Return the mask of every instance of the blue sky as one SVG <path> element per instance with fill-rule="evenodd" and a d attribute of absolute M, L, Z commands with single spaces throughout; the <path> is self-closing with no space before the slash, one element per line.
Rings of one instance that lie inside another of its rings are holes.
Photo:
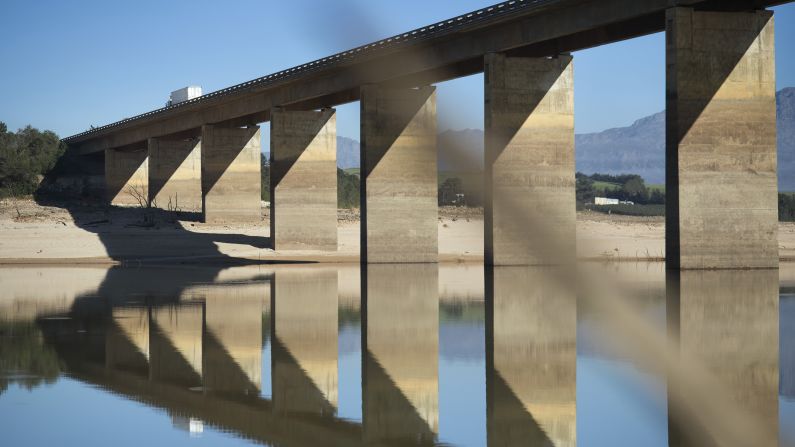
<path fill-rule="evenodd" d="M 205 1 L 59 1 L 3 0 L 0 29 L 0 117 L 12 130 L 29 124 L 66 136 L 163 106 L 171 91 L 189 85 L 201 85 L 206 93 L 491 4 L 497 0 L 405 0 L 388 2 L 368 0 L 273 0 Z M 661 33 L 575 53 L 576 132 L 582 133 L 631 124 L 636 119 L 664 109 L 664 42 Z M 479 128 L 483 126 L 482 77 L 478 75 L 439 84 L 438 103 L 441 127 Z M 776 8 L 778 88 L 795 86 L 795 4 Z M 338 134 L 359 139 L 358 102 L 338 107 Z"/>

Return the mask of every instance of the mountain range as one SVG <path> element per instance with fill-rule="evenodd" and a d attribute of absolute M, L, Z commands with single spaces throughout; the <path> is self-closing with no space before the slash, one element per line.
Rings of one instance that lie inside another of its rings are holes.
<path fill-rule="evenodd" d="M 665 175 L 665 112 L 661 112 L 639 119 L 629 126 L 610 129 L 600 132 L 575 135 L 576 159 L 576 170 L 588 174 L 597 173 L 614 174 L 631 173 L 641 175 L 647 183 L 658 184 L 664 183 Z M 438 143 L 440 171 L 470 172 L 483 169 L 483 131 L 476 129 L 450 130 L 440 133 Z M 780 191 L 795 191 L 795 88 L 784 88 L 777 93 L 778 174 Z M 338 166 L 344 168 L 359 167 L 359 141 L 344 137 L 338 137 Z"/>

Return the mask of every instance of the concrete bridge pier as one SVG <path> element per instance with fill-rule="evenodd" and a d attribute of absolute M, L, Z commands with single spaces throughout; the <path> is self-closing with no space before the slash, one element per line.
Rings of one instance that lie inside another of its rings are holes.
<path fill-rule="evenodd" d="M 149 199 L 152 206 L 170 211 L 201 212 L 202 208 L 201 152 L 201 142 L 199 138 L 185 139 L 149 138 L 148 142 L 149 162 Z"/>
<path fill-rule="evenodd" d="M 666 252 L 668 269 L 757 268 L 778 268 L 776 125 L 774 22 L 771 11 L 737 12 L 694 11 L 688 8 L 672 8 L 667 11 L 666 36 L 667 47 L 666 178 Z"/>
<path fill-rule="evenodd" d="M 138 205 L 143 206 L 147 205 L 149 197 L 148 189 L 149 179 L 149 164 L 148 151 L 146 146 L 127 148 L 114 148 L 105 150 L 105 172 L 106 194 L 107 201 L 112 205 Z"/>
<path fill-rule="evenodd" d="M 503 54 L 489 54 L 484 57 L 485 103 L 485 187 L 485 260 L 488 265 L 543 265 L 560 264 L 573 260 L 575 253 L 575 226 L 576 222 L 574 144 L 573 73 L 572 56 L 566 55 L 550 58 L 509 57 Z"/>
<path fill-rule="evenodd" d="M 336 154 L 336 112 L 333 108 L 316 111 L 288 111 L 276 109 L 271 113 L 271 144 L 270 187 L 271 195 L 270 234 L 274 249 L 305 249 L 331 251 L 337 251 L 337 177 Z"/>
<path fill-rule="evenodd" d="M 396 89 L 372 85 L 361 87 L 361 263 L 404 263 L 437 262 L 438 256 L 437 158 L 436 147 L 437 132 L 435 87 L 429 86 L 416 89 Z"/>
<path fill-rule="evenodd" d="M 260 220 L 261 184 L 260 126 L 250 126 L 245 128 L 229 127 L 218 125 L 203 125 L 202 132 L 201 165 L 202 179 L 203 213 L 205 222 L 255 222 Z"/>

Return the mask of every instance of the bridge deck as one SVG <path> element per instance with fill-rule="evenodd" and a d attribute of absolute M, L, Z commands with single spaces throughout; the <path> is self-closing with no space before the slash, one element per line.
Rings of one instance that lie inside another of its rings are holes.
<path fill-rule="evenodd" d="M 416 86 L 429 84 L 481 72 L 483 55 L 493 52 L 506 52 L 518 55 L 543 56 L 578 50 L 664 30 L 664 13 L 667 8 L 678 5 L 708 8 L 756 9 L 788 2 L 780 0 L 744 0 L 730 1 L 700 0 L 510 0 L 372 43 L 207 94 L 192 100 L 148 112 L 66 138 L 65 142 L 85 153 L 143 143 L 147 138 L 177 134 L 196 135 L 202 125 L 223 123 L 241 126 L 268 121 L 272 107 L 304 109 L 335 106 L 359 99 L 359 88 L 366 84 L 389 84 L 399 86 Z"/>

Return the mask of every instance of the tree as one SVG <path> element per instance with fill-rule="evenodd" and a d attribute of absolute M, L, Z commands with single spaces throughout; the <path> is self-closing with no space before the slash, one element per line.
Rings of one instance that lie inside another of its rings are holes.
<path fill-rule="evenodd" d="M 338 194 L 338 206 L 341 208 L 358 208 L 360 205 L 360 186 L 359 177 L 355 175 L 347 173 L 341 169 L 337 168 Z"/>
<path fill-rule="evenodd" d="M 626 181 L 621 188 L 621 192 L 624 200 L 629 200 L 638 203 L 645 204 L 649 199 L 648 191 L 643 180 L 640 176 L 633 176 Z"/>
<path fill-rule="evenodd" d="M 438 205 L 453 205 L 457 204 L 458 194 L 463 194 L 463 184 L 461 179 L 456 177 L 452 177 L 445 180 L 438 190 Z"/>
<path fill-rule="evenodd" d="M 593 189 L 594 181 L 590 177 L 582 173 L 578 172 L 576 174 L 576 201 L 578 204 L 591 203 L 595 195 L 594 188 Z"/>
<path fill-rule="evenodd" d="M 14 133 L 8 131 L 5 123 L 0 123 L 0 196 L 14 196 L 30 194 L 36 190 L 40 180 L 55 164 L 57 160 L 65 151 L 66 147 L 55 133 L 48 131 L 40 131 L 30 126 L 21 129 Z"/>

